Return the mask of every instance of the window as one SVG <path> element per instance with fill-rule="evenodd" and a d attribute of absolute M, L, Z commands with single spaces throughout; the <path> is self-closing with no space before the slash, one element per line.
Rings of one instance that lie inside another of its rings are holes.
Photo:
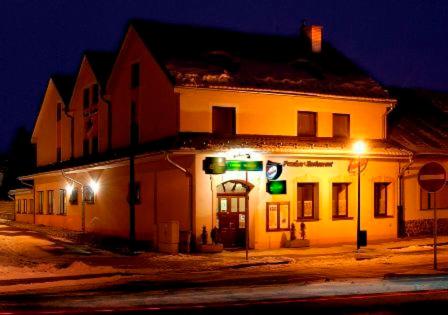
<path fill-rule="evenodd" d="M 75 205 L 78 204 L 78 190 L 77 188 L 73 188 L 73 189 L 69 197 L 69 201 L 71 205 Z"/>
<path fill-rule="evenodd" d="M 88 204 L 94 204 L 94 193 L 93 189 L 89 186 L 84 186 L 83 191 L 83 200 Z"/>
<path fill-rule="evenodd" d="M 84 157 L 88 156 L 90 152 L 89 151 L 89 141 L 88 139 L 84 139 L 83 142 L 83 155 Z"/>
<path fill-rule="evenodd" d="M 131 88 L 134 88 L 139 87 L 140 77 L 140 70 L 139 63 L 136 63 L 131 65 Z"/>
<path fill-rule="evenodd" d="M 34 201 L 33 199 L 29 199 L 29 213 L 32 214 L 34 213 Z"/>
<path fill-rule="evenodd" d="M 350 115 L 348 114 L 333 114 L 333 137 L 344 138 L 350 138 Z"/>
<path fill-rule="evenodd" d="M 266 202 L 266 231 L 286 231 L 290 229 L 290 202 Z"/>
<path fill-rule="evenodd" d="M 28 212 L 27 199 L 23 199 L 23 213 L 26 214 Z"/>
<path fill-rule="evenodd" d="M 38 206 L 37 213 L 39 214 L 43 214 L 43 212 L 44 196 L 43 191 L 38 191 Z"/>
<path fill-rule="evenodd" d="M 53 214 L 54 198 L 54 191 L 52 190 L 48 190 L 47 193 L 47 214 Z"/>
<path fill-rule="evenodd" d="M 61 215 L 65 215 L 66 213 L 66 193 L 65 189 L 60 189 L 59 192 L 59 214 Z"/>
<path fill-rule="evenodd" d="M 98 153 L 98 137 L 94 137 L 93 139 L 92 137 L 92 154 L 94 155 Z"/>
<path fill-rule="evenodd" d="M 332 208 L 333 218 L 347 218 L 348 216 L 348 183 L 333 183 L 332 188 Z"/>
<path fill-rule="evenodd" d="M 83 109 L 88 109 L 90 104 L 90 92 L 89 88 L 85 88 L 84 90 L 83 99 Z"/>
<path fill-rule="evenodd" d="M 420 196 L 421 210 L 430 210 L 434 209 L 434 193 L 429 193 L 422 189 L 420 189 Z M 446 184 L 442 189 L 435 194 L 435 200 L 437 209 L 448 209 L 448 187 Z"/>
<path fill-rule="evenodd" d="M 298 132 L 298 136 L 302 136 L 313 137 L 317 136 L 317 116 L 315 112 L 311 112 L 299 111 L 298 114 L 298 126 L 297 128 Z"/>
<path fill-rule="evenodd" d="M 236 132 L 236 117 L 235 108 L 229 107 L 222 107 L 214 106 L 212 110 L 212 129 L 213 133 L 221 135 L 234 135 Z"/>
<path fill-rule="evenodd" d="M 309 219 L 318 219 L 317 213 L 318 207 L 318 183 L 297 183 L 297 216 L 298 220 Z"/>
<path fill-rule="evenodd" d="M 387 194 L 387 190 L 389 183 L 374 183 L 374 211 L 375 217 L 389 216 L 388 215 L 388 205 Z"/>
<path fill-rule="evenodd" d="M 92 104 L 98 104 L 99 98 L 99 88 L 98 84 L 94 84 L 92 87 Z"/>
<path fill-rule="evenodd" d="M 21 199 L 17 199 L 17 213 L 20 214 L 21 212 Z"/>
<path fill-rule="evenodd" d="M 62 109 L 62 105 L 63 104 L 59 103 L 57 105 L 57 121 L 59 122 L 61 119 Z"/>

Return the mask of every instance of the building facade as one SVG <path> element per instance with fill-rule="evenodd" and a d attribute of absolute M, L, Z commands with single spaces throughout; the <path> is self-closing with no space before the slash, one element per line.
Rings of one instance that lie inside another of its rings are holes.
<path fill-rule="evenodd" d="M 128 238 L 147 243 L 154 248 L 160 248 L 171 228 L 175 229 L 174 244 L 182 232 L 193 234 L 193 242 L 200 243 L 203 227 L 209 232 L 216 227 L 224 247 L 243 247 L 247 241 L 250 248 L 280 248 L 290 239 L 292 223 L 314 245 L 357 242 L 358 190 L 360 186 L 360 228 L 367 231 L 369 240 L 393 239 L 398 236 L 403 214 L 397 212 L 401 203 L 401 175 L 410 160 L 411 152 L 388 140 L 387 116 L 397 103 L 381 86 L 322 39 L 322 27 L 304 25 L 297 36 L 286 37 L 239 33 L 230 31 L 136 21 L 129 26 L 116 57 L 99 53 L 85 54 L 72 89 L 64 90 L 51 79 L 34 130 L 32 141 L 37 145 L 37 167 L 35 173 L 19 178 L 34 188 L 16 195 L 18 220 L 108 236 Z M 353 151 L 353 144 L 361 139 L 367 147 L 361 156 Z M 358 186 L 358 162 L 361 173 Z"/>

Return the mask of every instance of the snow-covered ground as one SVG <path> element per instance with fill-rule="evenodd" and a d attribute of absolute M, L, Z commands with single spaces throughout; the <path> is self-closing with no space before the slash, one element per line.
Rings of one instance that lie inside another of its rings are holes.
<path fill-rule="evenodd" d="M 26 290 L 70 290 L 80 288 L 92 288 L 133 281 L 145 282 L 155 292 L 166 282 L 175 283 L 179 282 L 200 284 L 205 287 L 213 282 L 215 286 L 229 286 L 236 282 L 254 286 L 263 291 L 264 284 L 275 282 L 287 286 L 292 285 L 296 290 L 312 290 L 314 284 L 331 288 L 331 284 L 349 288 L 350 279 L 359 279 L 376 278 L 375 288 L 389 280 L 383 278 L 385 274 L 421 274 L 434 273 L 432 269 L 432 238 L 394 241 L 372 244 L 357 254 L 353 245 L 346 245 L 321 248 L 271 250 L 267 251 L 257 250 L 249 251 L 250 260 L 245 261 L 245 251 L 225 252 L 219 254 L 165 255 L 157 253 L 144 253 L 134 256 L 125 256 L 76 244 L 62 238 L 51 238 L 30 229 L 22 229 L 0 223 L 0 293 L 15 292 Z M 439 265 L 442 269 L 448 267 L 448 246 L 439 246 Z M 387 287 L 391 290 L 399 289 L 395 284 L 387 282 Z M 448 242 L 448 237 L 439 237 L 439 243 Z"/>

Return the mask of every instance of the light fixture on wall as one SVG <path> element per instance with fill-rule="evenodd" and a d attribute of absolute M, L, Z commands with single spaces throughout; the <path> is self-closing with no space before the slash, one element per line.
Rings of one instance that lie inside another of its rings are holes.
<path fill-rule="evenodd" d="M 91 180 L 89 184 L 90 187 L 95 194 L 99 191 L 100 186 L 98 181 Z"/>

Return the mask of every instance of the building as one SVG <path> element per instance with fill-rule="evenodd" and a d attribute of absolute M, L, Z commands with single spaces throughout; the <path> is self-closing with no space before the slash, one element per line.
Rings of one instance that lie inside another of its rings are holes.
<path fill-rule="evenodd" d="M 444 93 L 419 89 L 391 89 L 392 94 L 398 101 L 398 105 L 394 111 L 389 117 L 390 133 L 390 142 L 400 144 L 412 153 L 409 163 L 404 166 L 400 172 L 401 192 L 401 199 L 399 203 L 403 207 L 400 232 L 401 236 L 411 236 L 432 235 L 434 218 L 433 210 L 435 199 L 438 213 L 438 234 L 448 234 L 448 207 L 448 188 L 446 184 L 435 196 L 421 189 L 418 183 L 418 172 L 423 165 L 429 162 L 436 161 L 448 169 L 448 133 L 448 94 Z"/>
<path fill-rule="evenodd" d="M 218 228 L 225 247 L 237 247 L 246 245 L 246 231 L 249 248 L 280 248 L 289 239 L 292 222 L 298 229 L 303 222 L 311 245 L 343 243 L 355 243 L 357 235 L 357 162 L 361 169 L 361 230 L 367 230 L 369 240 L 392 239 L 397 237 L 400 224 L 397 208 L 400 198 L 400 172 L 409 162 L 411 152 L 387 140 L 387 116 L 397 103 L 382 87 L 352 62 L 322 39 L 323 29 L 318 26 L 302 26 L 299 35 L 288 37 L 240 33 L 231 31 L 139 21 L 130 24 L 114 59 L 108 54 L 88 53 L 84 56 L 73 89 L 66 90 L 55 79 L 50 80 L 35 127 L 32 141 L 37 145 L 37 167 L 35 172 L 19 179 L 34 186 L 31 190 L 16 195 L 18 220 L 146 242 L 156 249 L 177 241 L 179 233 L 191 231 L 194 242 L 199 242 L 202 229 Z M 353 142 L 363 140 L 368 147 L 362 157 L 353 152 Z M 173 230 L 174 237 L 166 237 Z"/>

